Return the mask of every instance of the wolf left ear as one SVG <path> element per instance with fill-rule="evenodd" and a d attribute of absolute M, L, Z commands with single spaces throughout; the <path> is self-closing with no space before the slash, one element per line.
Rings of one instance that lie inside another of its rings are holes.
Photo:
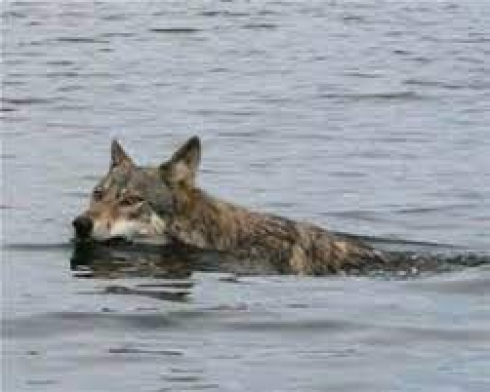
<path fill-rule="evenodd" d="M 115 138 L 112 142 L 111 147 L 111 168 L 118 166 L 125 165 L 133 165 L 133 161 L 131 159 L 124 150 L 120 144 Z"/>
<path fill-rule="evenodd" d="M 176 151 L 170 160 L 160 166 L 160 169 L 163 179 L 175 184 L 181 184 L 193 187 L 195 179 L 200 162 L 201 156 L 201 144 L 200 140 L 196 135 L 188 140 L 185 144 Z"/>

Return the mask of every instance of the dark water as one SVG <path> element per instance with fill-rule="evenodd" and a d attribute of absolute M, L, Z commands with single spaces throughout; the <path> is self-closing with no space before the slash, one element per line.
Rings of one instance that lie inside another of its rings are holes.
<path fill-rule="evenodd" d="M 160 391 L 209 390 L 232 391 L 490 391 L 490 263 L 407 279 L 396 274 L 385 277 L 234 277 L 223 273 L 195 272 L 171 278 L 155 274 L 152 264 L 99 264 L 71 271 L 70 220 L 85 206 L 90 189 L 107 167 L 109 140 L 117 135 L 140 162 L 159 162 L 190 134 L 200 134 L 205 145 L 200 182 L 212 193 L 248 206 L 314 222 L 342 231 L 385 239 L 431 242 L 456 246 L 430 247 L 429 251 L 473 252 L 482 258 L 490 253 L 490 3 L 483 1 L 366 1 L 131 2 L 53 1 L 10 1 L 2 3 L 3 22 L 2 175 L 3 391 Z"/>

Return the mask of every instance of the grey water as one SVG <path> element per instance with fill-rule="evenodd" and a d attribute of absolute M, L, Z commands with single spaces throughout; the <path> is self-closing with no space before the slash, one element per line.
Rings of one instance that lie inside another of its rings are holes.
<path fill-rule="evenodd" d="M 482 392 L 490 390 L 490 263 L 485 263 L 444 273 L 429 272 L 413 277 L 330 276 L 326 277 L 266 276 L 235 277 L 227 273 L 194 271 L 172 279 L 132 262 L 73 269 L 70 220 L 86 207 L 94 182 L 108 169 L 110 140 L 116 136 L 139 163 L 159 163 L 190 135 L 201 135 L 204 149 L 199 183 L 213 194 L 253 208 L 314 222 L 329 228 L 396 244 L 432 243 L 430 252 L 454 251 L 483 257 L 490 254 L 490 3 L 483 0 L 453 1 L 301 0 L 201 1 L 73 1 L 11 0 L 2 3 L 2 155 L 2 391 L 325 391 Z"/>

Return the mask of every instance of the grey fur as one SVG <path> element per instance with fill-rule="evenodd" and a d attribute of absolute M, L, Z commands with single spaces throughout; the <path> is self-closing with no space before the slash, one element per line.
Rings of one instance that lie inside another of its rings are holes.
<path fill-rule="evenodd" d="M 196 136 L 186 142 L 168 161 L 156 168 L 136 166 L 118 144 L 112 148 L 112 163 L 110 171 L 97 186 L 87 215 L 93 218 L 98 210 L 102 210 L 102 215 L 107 208 L 117 214 L 119 200 L 124 197 L 124 191 L 137 193 L 145 202 L 165 222 L 165 231 L 158 236 L 169 238 L 175 243 L 182 244 L 198 249 L 222 252 L 242 260 L 244 264 L 251 263 L 272 266 L 277 272 L 316 275 L 335 272 L 345 269 L 384 264 L 386 260 L 385 255 L 365 244 L 352 239 L 336 235 L 320 227 L 307 223 L 294 221 L 278 216 L 250 211 L 244 208 L 212 197 L 196 186 L 196 178 L 201 155 L 201 144 Z M 100 195 L 94 196 L 102 190 L 102 200 L 96 200 Z M 136 219 L 145 219 L 141 216 Z"/>

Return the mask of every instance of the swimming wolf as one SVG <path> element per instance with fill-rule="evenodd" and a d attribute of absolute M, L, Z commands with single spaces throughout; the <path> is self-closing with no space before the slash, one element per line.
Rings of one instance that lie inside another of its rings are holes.
<path fill-rule="evenodd" d="M 292 273 L 310 275 L 320 275 L 369 266 L 385 264 L 385 254 L 359 241 L 333 233 L 313 224 L 295 221 L 271 214 L 256 212 L 211 196 L 197 186 L 196 180 L 201 158 L 201 143 L 198 137 L 192 137 L 174 153 L 171 158 L 158 166 L 137 166 L 117 141 L 113 141 L 111 149 L 111 163 L 109 171 L 94 188 L 88 210 L 74 220 L 76 238 L 104 241 L 120 238 L 130 241 L 148 241 L 164 244 L 181 244 L 195 249 L 216 251 L 231 255 L 247 264 L 267 264 L 279 273 Z"/>

